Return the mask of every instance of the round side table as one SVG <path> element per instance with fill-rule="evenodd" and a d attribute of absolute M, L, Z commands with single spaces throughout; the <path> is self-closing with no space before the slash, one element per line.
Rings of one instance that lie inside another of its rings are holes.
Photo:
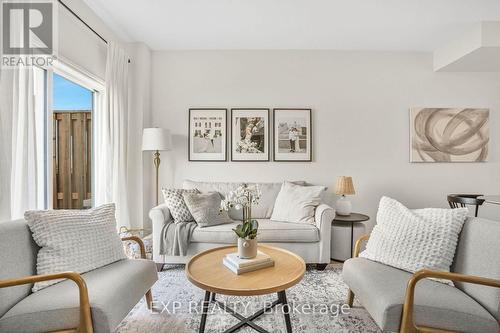
<path fill-rule="evenodd" d="M 356 213 L 352 213 L 349 215 L 344 216 L 342 215 L 336 215 L 331 224 L 335 224 L 339 225 L 347 223 L 351 223 L 351 259 L 353 255 L 353 251 L 354 239 L 353 241 L 354 233 L 353 235 L 354 228 L 354 224 L 357 223 L 361 223 L 366 221 L 370 219 L 370 217 L 364 214 Z"/>

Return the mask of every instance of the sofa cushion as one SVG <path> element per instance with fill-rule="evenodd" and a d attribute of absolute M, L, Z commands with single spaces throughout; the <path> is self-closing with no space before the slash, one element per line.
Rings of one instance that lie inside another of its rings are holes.
<path fill-rule="evenodd" d="M 51 210 L 29 211 L 25 212 L 25 218 L 35 241 L 41 248 L 38 252 L 36 265 L 38 274 L 47 274 L 68 271 L 74 271 L 80 273 L 84 273 L 103 266 L 126 258 L 122 243 L 116 231 L 115 204 L 106 204 L 96 208 L 85 210 Z M 48 281 L 36 282 L 32 288 L 34 292 L 61 281 L 60 279 Z"/>
<path fill-rule="evenodd" d="M 258 219 L 259 224 L 258 237 L 259 242 L 319 242 L 319 229 L 314 225 L 299 223 L 295 223 L 272 221 L 268 219 Z M 238 238 L 232 229 L 236 227 L 238 223 L 227 224 L 202 228 L 195 228 L 190 242 L 201 243 L 235 244 Z"/>
<path fill-rule="evenodd" d="M 112 332 L 122 320 L 157 280 L 157 274 L 154 262 L 145 260 L 135 260 L 125 259 L 86 273 L 82 275 L 87 284 L 92 313 L 94 332 Z M 77 285 L 72 280 L 66 280 L 60 283 L 50 286 L 30 295 L 22 300 L 9 310 L 0 320 L 0 332 L 45 332 L 78 327 L 79 319 L 79 294 Z"/>
<path fill-rule="evenodd" d="M 162 188 L 162 192 L 164 197 L 165 203 L 168 207 L 173 218 L 175 222 L 187 222 L 194 221 L 194 219 L 190 212 L 189 208 L 187 206 L 183 197 L 183 193 L 199 193 L 196 189 L 189 190 L 183 189 L 172 189 Z"/>
<path fill-rule="evenodd" d="M 205 227 L 218 225 L 220 224 L 233 223 L 234 221 L 230 219 L 226 211 L 221 211 L 221 195 L 217 192 L 210 192 L 208 193 L 183 193 L 184 200 L 191 214 L 199 227 Z"/>
<path fill-rule="evenodd" d="M 260 183 L 254 183 L 246 182 L 249 184 L 257 184 L 261 192 L 261 196 L 259 205 L 252 206 L 252 217 L 256 219 L 269 219 L 271 216 L 277 196 L 281 189 L 282 183 L 268 183 L 264 182 Z M 214 191 L 218 192 L 225 198 L 228 193 L 234 190 L 244 182 L 204 182 L 185 180 L 183 183 L 183 188 L 188 189 L 197 189 L 203 193 Z M 242 210 L 236 210 L 232 209 L 228 212 L 230 217 L 235 220 L 242 220 Z M 305 185 L 305 181 L 295 181 L 292 183 L 299 185 Z"/>
<path fill-rule="evenodd" d="M 304 186 L 285 181 L 282 185 L 281 189 L 276 199 L 274 209 L 272 213 L 271 219 L 275 221 L 294 222 L 315 224 L 314 216 L 316 208 L 321 202 L 321 193 L 327 189 L 322 186 Z"/>
<path fill-rule="evenodd" d="M 365 250 L 359 256 L 411 272 L 415 272 L 421 269 L 428 269 L 440 271 L 449 271 L 453 261 L 460 232 L 468 212 L 467 208 L 452 209 L 430 208 L 410 210 L 398 201 L 387 197 L 381 197 L 377 215 L 377 223 L 372 231 Z M 452 284 L 449 280 L 441 280 L 445 283 Z"/>
<path fill-rule="evenodd" d="M 399 331 L 403 305 L 407 283 L 413 274 L 389 266 L 362 258 L 355 258 L 345 261 L 343 269 L 343 277 L 345 281 L 382 330 L 387 331 Z M 494 317 L 472 298 L 457 288 L 433 280 L 425 279 L 418 282 L 415 291 L 414 322 L 419 325 L 463 332 L 496 332 L 499 327 Z"/>

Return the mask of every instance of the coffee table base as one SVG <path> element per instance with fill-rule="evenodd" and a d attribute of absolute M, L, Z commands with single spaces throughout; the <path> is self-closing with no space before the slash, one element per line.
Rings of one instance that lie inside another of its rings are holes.
<path fill-rule="evenodd" d="M 210 303 L 215 303 L 226 312 L 237 318 L 240 322 L 227 329 L 224 333 L 229 333 L 234 332 L 245 326 L 249 326 L 255 330 L 262 333 L 271 333 L 252 321 L 279 304 L 283 304 L 283 310 L 287 333 L 292 333 L 292 327 L 289 313 L 290 309 L 286 297 L 286 293 L 284 290 L 277 293 L 278 299 L 266 306 L 249 317 L 245 317 L 238 313 L 233 309 L 227 306 L 223 303 L 215 299 L 216 294 L 206 291 L 204 300 L 202 306 L 202 316 L 199 331 L 200 333 L 204 333 L 208 309 Z"/>

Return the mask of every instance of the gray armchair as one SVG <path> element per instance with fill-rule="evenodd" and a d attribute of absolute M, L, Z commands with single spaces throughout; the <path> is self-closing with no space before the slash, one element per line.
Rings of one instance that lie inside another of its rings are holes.
<path fill-rule="evenodd" d="M 118 261 L 87 273 L 65 272 L 43 275 L 36 275 L 36 261 L 38 249 L 25 220 L 0 222 L 0 332 L 45 332 L 73 330 L 86 333 L 112 332 L 116 327 L 145 294 L 148 307 L 151 307 L 152 299 L 150 289 L 157 279 L 156 265 L 152 261 L 140 259 L 136 260 L 128 259 Z M 35 282 L 64 278 L 68 279 L 32 294 L 31 285 Z M 136 237 L 128 237 L 122 239 L 139 242 L 142 257 L 145 258 L 145 251 L 141 239 Z"/>
<path fill-rule="evenodd" d="M 499 249 L 500 229 L 500 222 L 470 217 L 465 223 L 461 233 L 451 272 L 440 272 L 428 270 L 422 270 L 412 274 L 383 264 L 358 257 L 362 242 L 368 240 L 368 235 L 361 237 L 356 244 L 354 257 L 344 262 L 343 277 L 349 288 L 347 303 L 352 306 L 355 295 L 382 330 L 394 332 L 450 332 L 454 331 L 479 333 L 500 332 L 500 253 Z M 456 286 L 448 285 L 429 279 L 429 277 L 452 280 Z"/>

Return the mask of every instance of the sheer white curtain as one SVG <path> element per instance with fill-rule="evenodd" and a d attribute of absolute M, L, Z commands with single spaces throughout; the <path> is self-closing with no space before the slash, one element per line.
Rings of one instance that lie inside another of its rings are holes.
<path fill-rule="evenodd" d="M 46 197 L 45 146 L 45 73 L 41 68 L 20 66 L 14 70 L 13 80 L 12 117 L 12 141 L 10 185 L 11 199 L 10 206 L 11 210 L 10 214 L 12 219 L 22 218 L 26 210 L 46 208 L 45 195 Z"/>
<path fill-rule="evenodd" d="M 12 110 L 13 86 L 12 81 L 13 75 L 12 70 L 0 69 L 0 221 L 8 220 L 11 219 L 10 190 L 10 178 L 12 147 L 11 148 L 12 114 Z"/>
<path fill-rule="evenodd" d="M 112 202 L 116 204 L 118 225 L 130 226 L 127 195 L 128 191 L 127 170 L 127 159 L 128 97 L 128 57 L 125 51 L 117 44 L 109 41 L 107 53 L 106 74 L 106 91 L 101 112 L 95 111 L 95 160 L 95 201 L 96 205 Z"/>
<path fill-rule="evenodd" d="M 8 110 L 11 122 L 10 185 L 10 219 L 23 218 L 25 210 L 46 208 L 45 198 L 46 194 L 45 181 L 46 177 L 45 164 L 45 71 L 37 67 L 20 65 L 12 70 L 11 87 L 12 98 Z M 23 35 L 20 15 L 15 15 L 13 19 L 11 38 L 22 40 Z"/>

